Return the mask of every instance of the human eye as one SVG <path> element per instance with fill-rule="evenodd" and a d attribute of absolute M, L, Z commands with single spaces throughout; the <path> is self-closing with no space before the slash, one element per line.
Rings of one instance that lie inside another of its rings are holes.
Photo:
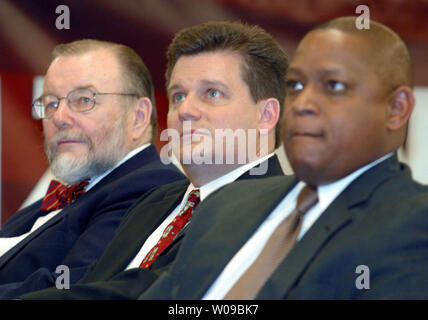
<path fill-rule="evenodd" d="M 291 93 L 303 90 L 303 84 L 299 80 L 295 80 L 291 79 L 286 81 L 286 88 L 289 93 Z"/>
<path fill-rule="evenodd" d="M 173 94 L 172 95 L 172 102 L 175 103 L 179 103 L 183 102 L 185 98 L 185 94 L 181 93 L 175 93 Z"/>
<path fill-rule="evenodd" d="M 85 109 L 86 106 L 92 103 L 92 97 L 81 95 L 83 96 L 76 97 L 73 101 L 74 106 L 78 108 L 79 109 Z"/>
<path fill-rule="evenodd" d="M 78 100 L 79 102 L 84 104 L 86 103 L 90 103 L 92 100 L 92 98 L 87 96 L 81 96 Z"/>
<path fill-rule="evenodd" d="M 59 104 L 58 101 L 50 101 L 52 102 L 49 102 L 43 105 L 45 105 L 45 108 L 57 108 Z"/>
<path fill-rule="evenodd" d="M 57 108 L 59 104 L 59 99 L 55 96 L 47 95 L 49 96 L 46 96 L 42 97 L 41 101 L 44 107 L 47 108 Z"/>
<path fill-rule="evenodd" d="M 76 111 L 86 111 L 92 108 L 94 104 L 94 94 L 92 91 L 83 89 L 84 90 L 77 90 L 70 92 L 67 98 L 72 108 Z"/>
<path fill-rule="evenodd" d="M 221 98 L 223 94 L 222 93 L 222 92 L 216 89 L 211 88 L 206 91 L 206 97 L 210 99 L 216 99 Z"/>
<path fill-rule="evenodd" d="M 74 100 L 73 98 L 72 103 L 73 107 L 79 111 L 85 111 L 90 107 L 88 106 L 92 106 L 92 104 L 93 98 L 89 96 L 85 95 L 79 95 L 81 96 L 77 96 Z"/>
<path fill-rule="evenodd" d="M 326 81 L 326 86 L 328 91 L 335 93 L 340 93 L 344 92 L 347 88 L 347 86 L 344 82 L 330 79 Z"/>

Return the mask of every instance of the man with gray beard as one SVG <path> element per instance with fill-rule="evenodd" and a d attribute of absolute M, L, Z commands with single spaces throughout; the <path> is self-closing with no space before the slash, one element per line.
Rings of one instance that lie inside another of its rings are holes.
<path fill-rule="evenodd" d="M 99 176 L 114 166 L 126 155 L 126 151 L 124 147 L 125 137 L 125 125 L 123 113 L 115 122 L 110 130 L 105 128 L 104 136 L 101 140 L 97 148 L 95 148 L 91 140 L 83 134 L 70 131 L 61 131 L 56 134 L 49 144 L 45 139 L 45 152 L 50 164 L 50 168 L 55 177 L 59 178 L 72 184 L 89 177 Z M 73 157 L 66 153 L 58 153 L 58 142 L 65 139 L 80 140 L 87 144 L 90 152 L 79 158 Z"/>
<path fill-rule="evenodd" d="M 92 262 L 100 256 L 111 239 L 122 217 L 134 201 L 151 189 L 185 177 L 173 166 L 166 166 L 161 163 L 156 148 L 151 144 L 157 132 L 157 124 L 153 86 L 150 74 L 143 61 L 132 49 L 122 45 L 94 40 L 81 40 L 57 46 L 53 53 L 53 58 L 46 75 L 42 96 L 33 103 L 33 116 L 43 121 L 46 154 L 56 180 L 52 181 L 44 198 L 14 214 L 0 230 L 0 298 L 5 299 L 36 290 L 59 285 L 64 288 L 80 279 Z"/>

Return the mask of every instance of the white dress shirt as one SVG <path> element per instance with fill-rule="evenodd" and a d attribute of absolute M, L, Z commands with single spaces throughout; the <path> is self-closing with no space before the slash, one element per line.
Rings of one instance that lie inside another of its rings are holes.
<path fill-rule="evenodd" d="M 278 226 L 296 207 L 298 194 L 306 184 L 300 181 L 285 197 L 259 227 L 244 245 L 234 256 L 229 262 L 215 281 L 208 290 L 202 299 L 207 300 L 219 300 L 223 298 L 257 258 L 271 235 Z M 327 185 L 322 185 L 317 188 L 319 201 L 304 216 L 302 227 L 297 240 L 300 240 L 307 231 L 325 210 L 349 184 L 366 171 L 377 164 L 393 155 L 391 153 L 361 168 L 347 176 L 337 181 Z"/>
<path fill-rule="evenodd" d="M 126 270 L 133 268 L 138 268 L 144 258 L 151 249 L 156 245 L 165 229 L 179 213 L 186 203 L 190 192 L 195 188 L 193 184 L 190 184 L 181 202 L 147 239 L 136 256 L 127 267 Z M 274 154 L 272 153 L 257 160 L 242 166 L 230 172 L 225 175 L 210 182 L 200 187 L 200 200 L 201 202 L 209 196 L 210 194 L 224 186 L 234 181 L 247 171 L 273 156 Z"/>
<path fill-rule="evenodd" d="M 19 236 L 12 237 L 8 237 L 0 238 L 0 257 L 33 232 L 45 223 L 52 218 L 58 213 L 62 211 L 62 209 L 58 209 L 51 212 L 38 218 L 35 222 L 30 231 L 26 233 Z M 89 184 L 85 188 L 86 192 L 87 191 L 96 185 L 100 181 L 116 168 L 129 159 L 146 148 L 151 144 L 149 143 L 132 150 L 119 162 L 111 169 L 107 171 L 101 175 L 91 179 Z"/>

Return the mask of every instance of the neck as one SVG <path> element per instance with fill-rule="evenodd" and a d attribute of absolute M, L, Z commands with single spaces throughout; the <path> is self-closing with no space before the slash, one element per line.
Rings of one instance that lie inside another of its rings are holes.
<path fill-rule="evenodd" d="M 245 164 L 232 164 L 228 165 L 212 164 L 210 165 L 183 165 L 183 169 L 186 175 L 195 187 L 201 187 L 206 184 L 217 179 L 234 170 L 244 165 Z"/>
<path fill-rule="evenodd" d="M 274 146 L 269 144 L 267 148 L 267 155 L 265 150 L 262 155 L 259 148 L 253 156 L 247 155 L 246 163 L 234 164 L 185 164 L 187 165 L 181 164 L 184 171 L 186 175 L 191 182 L 195 187 L 200 187 L 215 180 L 240 167 L 247 164 L 257 160 L 265 156 L 274 152 L 275 151 Z M 240 159 L 236 155 L 234 159 Z"/>
<path fill-rule="evenodd" d="M 197 164 L 189 165 L 181 165 L 186 175 L 194 186 L 200 187 L 211 182 L 243 166 L 251 163 L 262 158 L 267 155 L 263 155 L 263 157 L 257 157 L 250 160 L 245 163 L 241 164 L 215 164 L 195 165 Z M 273 151 L 269 153 L 270 155 Z"/>

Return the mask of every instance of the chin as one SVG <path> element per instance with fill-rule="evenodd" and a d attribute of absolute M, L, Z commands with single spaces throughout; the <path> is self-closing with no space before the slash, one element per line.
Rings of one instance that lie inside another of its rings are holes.
<path fill-rule="evenodd" d="M 58 178 L 67 183 L 73 184 L 86 178 L 90 176 L 90 162 L 88 157 L 79 157 L 71 156 L 68 154 L 60 154 L 50 163 L 50 168 L 54 176 Z"/>
<path fill-rule="evenodd" d="M 178 151 L 179 150 L 173 150 L 174 155 L 176 155 L 176 156 L 180 163 L 185 164 L 191 164 L 192 162 L 192 148 L 182 148 Z M 179 157 L 177 157 L 178 154 Z"/>
<path fill-rule="evenodd" d="M 319 156 L 311 153 L 311 154 L 304 155 L 300 154 L 297 156 L 290 157 L 289 160 L 291 166 L 297 178 L 309 184 L 313 185 L 317 185 L 321 184 L 323 179 L 321 177 L 323 170 L 324 172 L 322 163 L 319 158 Z"/>

